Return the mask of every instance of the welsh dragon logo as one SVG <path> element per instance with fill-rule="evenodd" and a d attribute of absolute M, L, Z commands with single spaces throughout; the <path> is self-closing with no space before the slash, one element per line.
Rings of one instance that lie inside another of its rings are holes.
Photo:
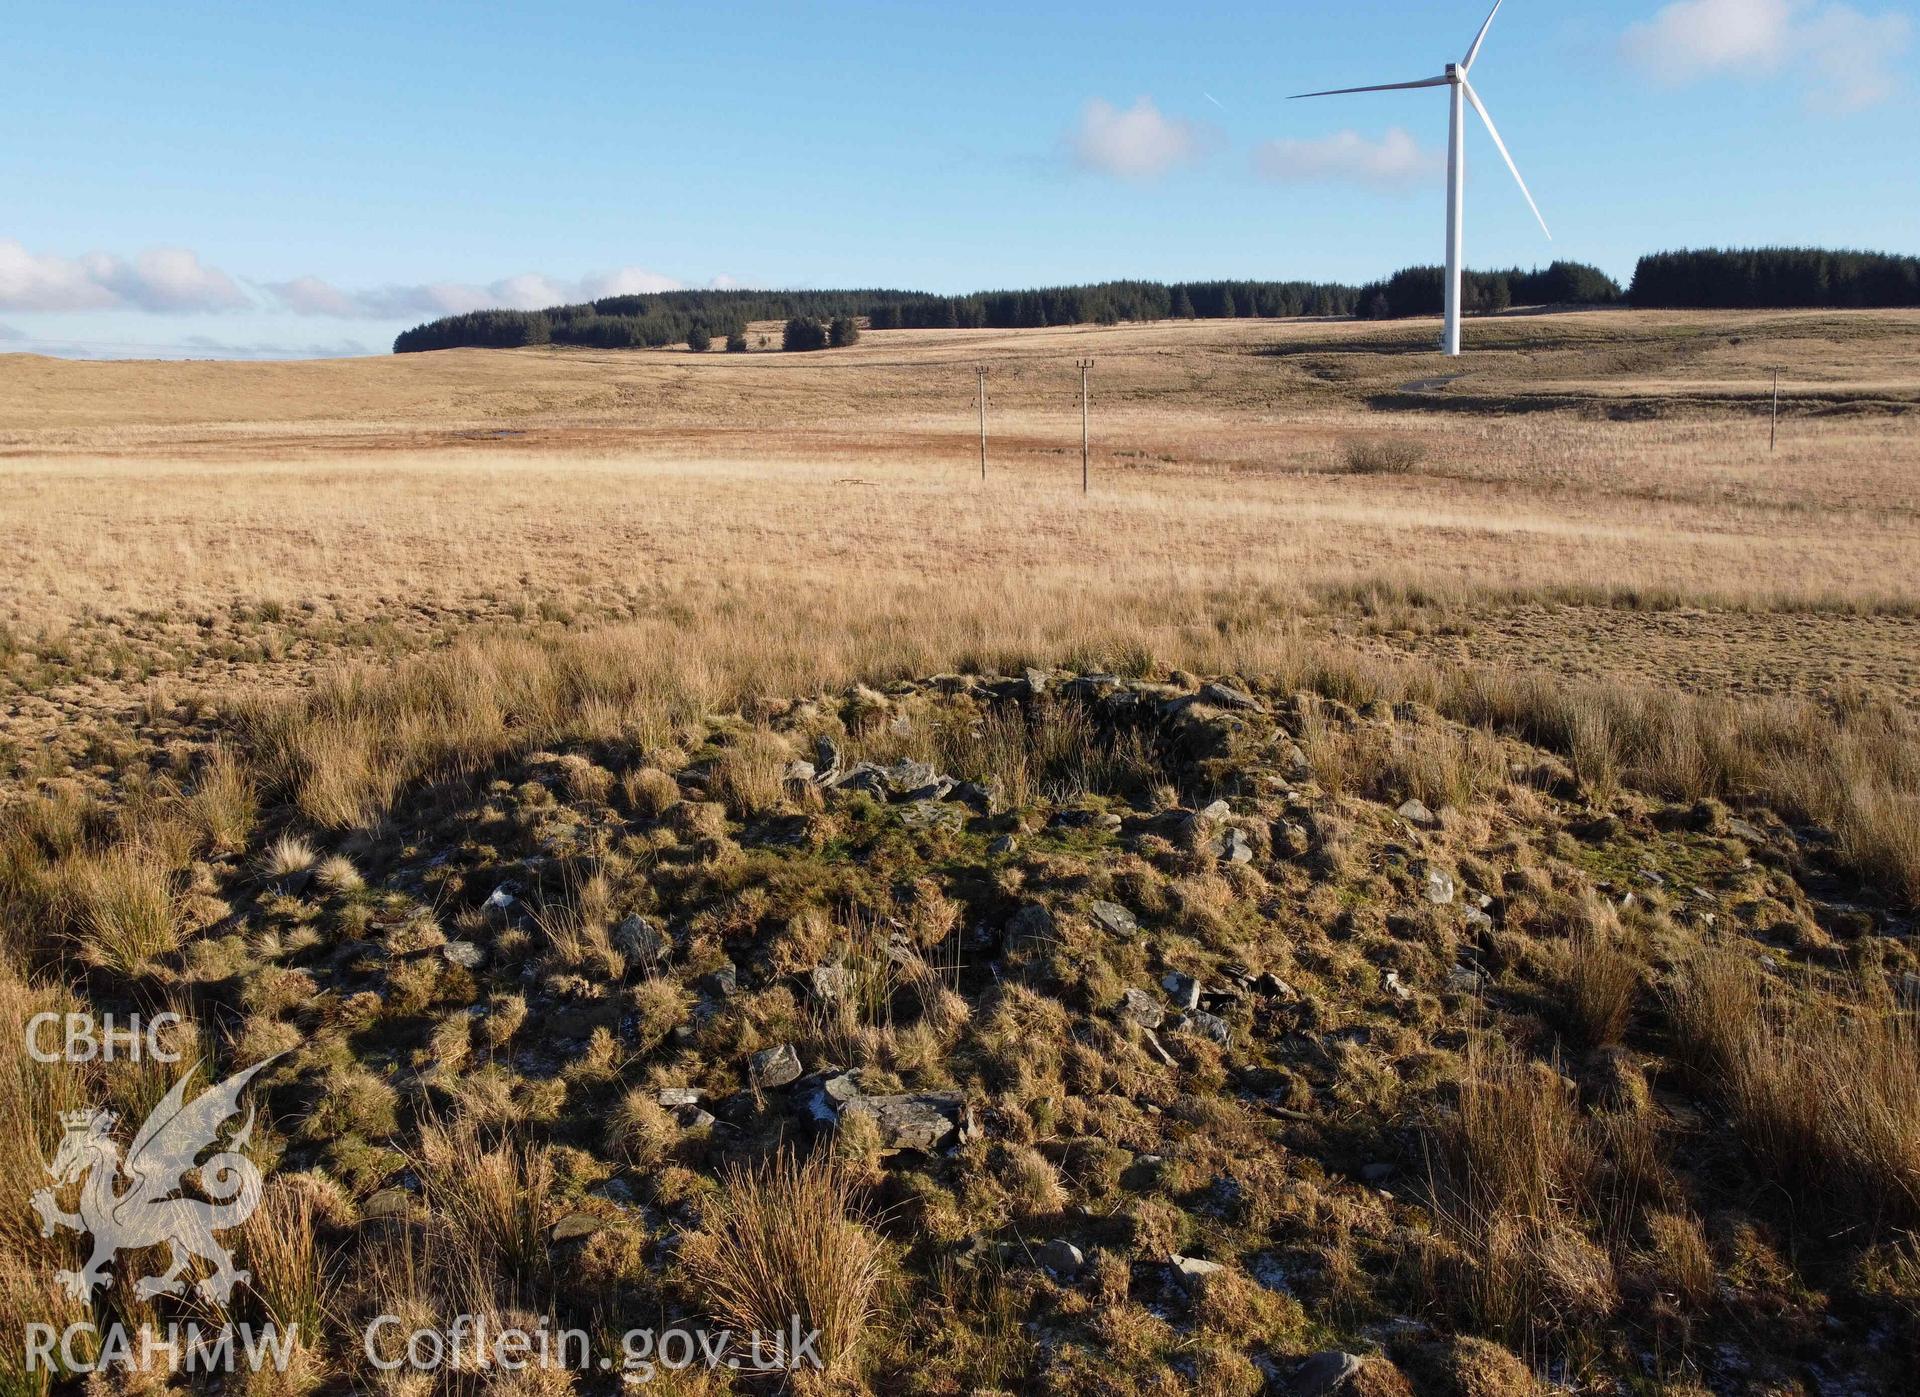
<path fill-rule="evenodd" d="M 181 1274 L 198 1258 L 215 1267 L 194 1289 L 202 1298 L 224 1304 L 237 1282 L 251 1279 L 248 1273 L 234 1268 L 232 1255 L 214 1234 L 244 1223 L 260 1202 L 263 1176 L 245 1153 L 254 1123 L 254 1111 L 221 1151 L 197 1167 L 197 1182 L 211 1202 L 180 1196 L 184 1178 L 226 1121 L 239 1113 L 238 1098 L 251 1079 L 275 1059 L 269 1058 L 226 1079 L 186 1103 L 187 1072 L 141 1125 L 124 1158 L 112 1132 L 117 1117 L 102 1109 L 63 1114 L 64 1137 L 47 1171 L 59 1187 L 84 1179 L 76 1214 L 61 1212 L 51 1188 L 39 1189 L 31 1198 L 46 1238 L 62 1227 L 93 1236 L 93 1252 L 82 1271 L 60 1270 L 55 1279 L 73 1298 L 83 1301 L 113 1283 L 105 1269 L 116 1253 L 167 1244 L 172 1263 L 164 1275 L 143 1277 L 134 1285 L 137 1299 L 186 1291 Z"/>

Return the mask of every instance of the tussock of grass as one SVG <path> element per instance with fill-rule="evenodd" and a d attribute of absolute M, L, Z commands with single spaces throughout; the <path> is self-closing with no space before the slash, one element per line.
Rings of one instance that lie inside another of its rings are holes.
<path fill-rule="evenodd" d="M 490 1145 L 472 1123 L 458 1120 L 450 1124 L 429 1126 L 421 1131 L 419 1161 L 426 1198 L 451 1250 L 470 1259 L 479 1273 L 494 1277 L 503 1286 L 544 1284 L 549 1264 L 544 1228 L 549 1200 L 556 1185 L 551 1153 L 544 1147 L 508 1140 Z"/>
<path fill-rule="evenodd" d="M 1504 1051 L 1477 1049 L 1470 1055 L 1455 1114 L 1439 1128 L 1429 1185 L 1437 1220 L 1461 1258 L 1453 1274 L 1437 1282 L 1437 1293 L 1450 1293 L 1473 1325 L 1527 1346 L 1570 1333 L 1609 1314 L 1618 1299 L 1610 1256 L 1582 1229 L 1582 1204 L 1590 1199 L 1595 1162 L 1591 1140 L 1582 1124 L 1573 1093 L 1555 1070 Z"/>
<path fill-rule="evenodd" d="M 154 960 L 177 949 L 182 935 L 171 867 L 159 857 L 137 846 L 121 846 L 70 858 L 59 867 L 59 878 L 72 932 L 84 960 L 124 977 L 142 974 Z"/>
<path fill-rule="evenodd" d="M 318 1237 L 314 1197 L 298 1183 L 275 1179 L 268 1184 L 256 1210 L 243 1226 L 241 1252 L 245 1269 L 250 1273 L 249 1287 L 268 1319 L 283 1332 L 296 1331 L 301 1342 L 314 1345 L 322 1341 L 326 1316 L 326 1256 Z"/>
<path fill-rule="evenodd" d="M 1842 999 L 1766 984 L 1757 971 L 1734 952 L 1714 949 L 1696 953 L 1683 967 L 1665 1002 L 1678 1047 L 1705 1079 L 1719 1088 L 1743 1137 L 1775 1179 L 1796 1193 L 1874 1220 L 1920 1220 L 1920 1006 L 1857 987 Z"/>
<path fill-rule="evenodd" d="M 1624 938 L 1610 916 L 1603 921 L 1584 920 L 1563 951 L 1562 990 L 1569 1020 L 1585 1047 L 1602 1047 L 1622 1041 L 1638 997 L 1642 974 L 1640 961 L 1626 949 Z"/>
<path fill-rule="evenodd" d="M 679 1262 L 713 1316 L 738 1331 L 783 1332 L 798 1316 L 802 1331 L 816 1328 L 821 1332 L 820 1354 L 830 1370 L 846 1368 L 855 1362 L 868 1328 L 878 1317 L 878 1294 L 886 1272 L 881 1244 L 857 1217 L 851 1182 L 834 1161 L 818 1154 L 803 1158 L 785 1152 L 761 1166 L 732 1169 L 724 1178 L 722 1196 L 713 1203 L 700 1231 L 685 1237 Z"/>

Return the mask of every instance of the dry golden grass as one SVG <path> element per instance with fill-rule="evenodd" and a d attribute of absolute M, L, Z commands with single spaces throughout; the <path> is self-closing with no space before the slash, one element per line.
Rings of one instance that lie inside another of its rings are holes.
<path fill-rule="evenodd" d="M 797 1316 L 801 1331 L 820 1330 L 819 1354 L 829 1372 L 855 1363 L 863 1338 L 877 1316 L 877 1295 L 886 1270 L 880 1241 L 857 1218 L 849 1177 L 826 1155 L 801 1158 L 785 1153 L 763 1165 L 730 1171 L 702 1230 L 683 1239 L 679 1261 L 713 1316 L 740 1332 L 789 1333 Z"/>
<path fill-rule="evenodd" d="M 1703 946 L 1685 961 L 1665 999 L 1678 1050 L 1703 1079 L 1720 1091 L 1742 1136 L 1776 1181 L 1801 1196 L 1875 1222 L 1888 1219 L 1909 1225 L 1920 1216 L 1920 1006 L 1881 987 L 1849 985 L 1839 999 L 1769 983 L 1751 961 L 1731 950 Z"/>
<path fill-rule="evenodd" d="M 1420 345 L 1426 328 L 1229 322 L 1004 333 L 898 332 L 824 356 L 474 352 L 307 365 L 84 365 L 0 358 L 0 419 L 9 423 L 0 475 L 0 674 L 38 695 L 93 677 L 109 688 L 175 672 L 211 688 L 296 676 L 325 656 L 415 649 L 478 624 L 572 623 L 723 606 L 737 589 L 881 599 L 936 575 L 951 597 L 1074 593 L 1110 602 L 1210 596 L 1227 625 L 1268 626 L 1305 615 L 1369 638 L 1471 657 L 1746 690 L 1828 690 L 1852 680 L 1914 693 L 1920 446 L 1908 425 L 1920 317 L 1561 315 L 1486 325 L 1464 378 L 1437 392 L 1486 410 L 1380 413 L 1402 385 L 1448 368 Z M 1817 389 L 1769 454 L 1757 409 L 1765 364 L 1786 361 Z M 1098 353 L 1095 493 L 1079 495 L 1072 356 Z M 968 408 L 972 361 L 996 360 L 994 468 L 978 481 Z M 1374 454 L 1390 442 L 1395 473 L 1353 474 L 1349 454 Z M 1420 619 L 1427 599 L 1466 613 L 1457 626 Z M 1740 609 L 1738 620 L 1686 610 L 1693 602 Z M 1809 607 L 1866 613 L 1841 626 Z M 1751 368 L 1752 392 L 1727 386 Z"/>

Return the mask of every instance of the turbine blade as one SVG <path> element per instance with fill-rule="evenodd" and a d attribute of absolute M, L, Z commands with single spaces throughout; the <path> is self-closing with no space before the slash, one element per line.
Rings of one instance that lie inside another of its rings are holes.
<path fill-rule="evenodd" d="M 1469 70 L 1475 61 L 1487 34 L 1504 0 L 1496 0 L 1493 8 L 1470 47 L 1461 65 L 1464 70 Z"/>
<path fill-rule="evenodd" d="M 1470 83 L 1463 82 L 1462 86 L 1466 96 L 1485 124 L 1488 131 L 1548 239 L 1552 241 L 1552 235 L 1545 222 L 1512 157 L 1499 134 L 1491 117 Z"/>
<path fill-rule="evenodd" d="M 1418 81 L 1334 90 L 1294 95 L 1287 100 L 1299 100 L 1305 98 L 1395 90 L 1425 88 L 1446 85 L 1449 80 L 1445 75 Z"/>

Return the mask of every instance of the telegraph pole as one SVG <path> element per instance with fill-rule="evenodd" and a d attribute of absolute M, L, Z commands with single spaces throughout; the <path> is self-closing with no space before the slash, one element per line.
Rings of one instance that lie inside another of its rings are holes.
<path fill-rule="evenodd" d="M 1779 373 L 1777 369 L 1773 373 L 1772 407 L 1770 431 L 1770 451 L 1777 449 L 1777 427 L 1779 403 Z"/>
<path fill-rule="evenodd" d="M 1095 361 L 1089 359 L 1081 359 L 1078 364 L 1081 376 L 1081 394 L 1083 437 L 1083 496 L 1090 488 L 1089 380 L 1089 372 Z"/>
<path fill-rule="evenodd" d="M 980 449 L 980 472 L 983 483 L 987 477 L 987 378 L 990 370 L 986 364 L 976 364 L 977 384 L 977 399 L 979 415 Z"/>

